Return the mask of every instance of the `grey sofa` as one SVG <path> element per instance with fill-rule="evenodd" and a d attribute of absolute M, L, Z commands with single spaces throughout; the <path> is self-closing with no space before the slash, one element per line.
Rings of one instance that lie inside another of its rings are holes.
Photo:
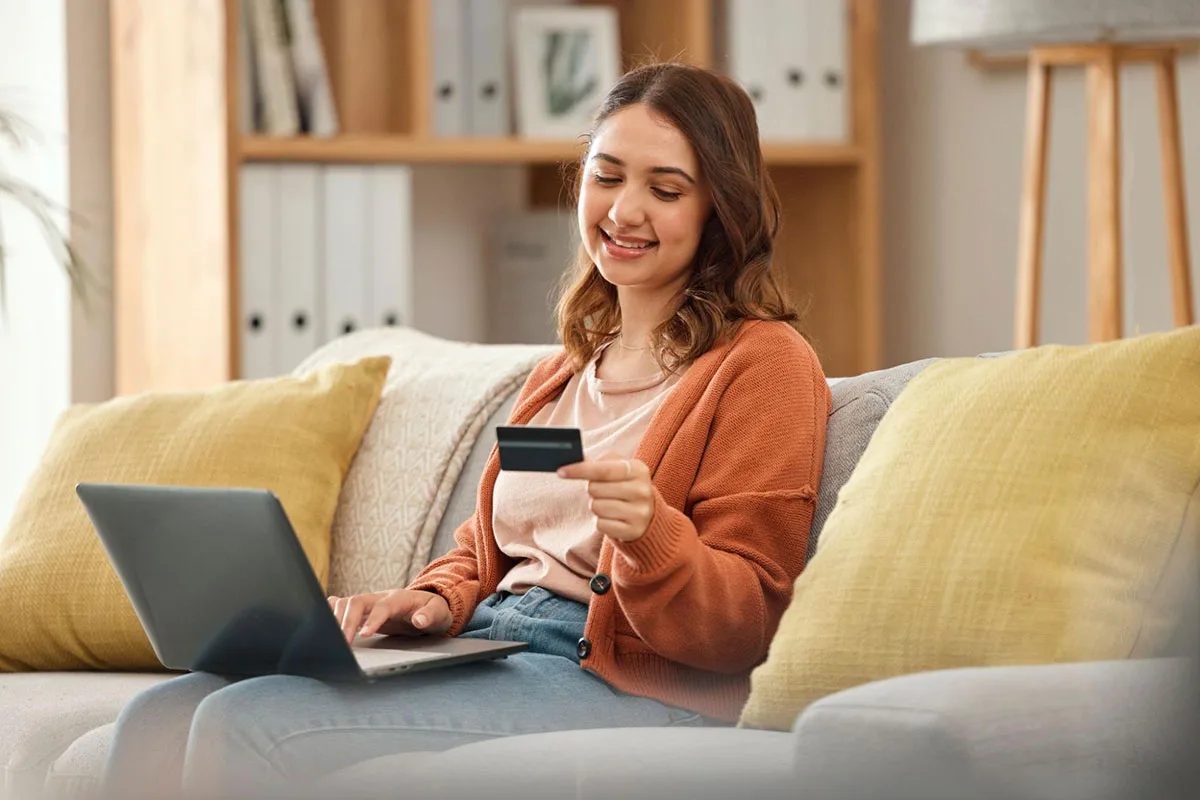
<path fill-rule="evenodd" d="M 1186 776 L 1191 714 L 1195 709 L 1195 660 L 1185 643 L 1178 657 L 1151 660 L 956 670 L 905 676 L 850 689 L 815 703 L 798 716 L 791 733 L 732 728 L 598 729 L 490 740 L 439 753 L 417 753 L 377 759 L 338 773 L 305 790 L 315 797 L 619 797 L 1072 798 L 1161 796 Z M 0 765 L 4 765 L 3 797 L 94 797 L 116 717 L 127 699 L 168 674 L 71 673 L 0 674 Z M 933 359 L 831 382 L 834 398 L 812 545 L 880 419 L 906 383 Z M 493 426 L 507 418 L 514 396 L 494 413 L 475 444 L 451 497 L 432 550 L 435 557 L 451 547 L 453 529 L 473 511 L 478 480 L 494 441 Z"/>

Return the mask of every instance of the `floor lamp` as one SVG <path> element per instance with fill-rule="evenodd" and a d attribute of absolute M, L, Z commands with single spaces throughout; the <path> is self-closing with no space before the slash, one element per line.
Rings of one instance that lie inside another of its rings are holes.
<path fill-rule="evenodd" d="M 1037 345 L 1039 332 L 1044 210 L 1052 71 L 1057 67 L 1082 66 L 1087 70 L 1088 256 L 1088 299 L 1090 339 L 1095 342 L 1122 337 L 1122 267 L 1119 72 L 1123 63 L 1153 63 L 1156 75 L 1174 325 L 1183 327 L 1194 322 L 1175 60 L 1181 41 L 1200 36 L 1200 0 L 913 0 L 911 39 L 917 45 L 943 44 L 1027 50 L 1029 67 L 1023 184 L 1020 208 L 1015 337 L 1018 349 Z"/>

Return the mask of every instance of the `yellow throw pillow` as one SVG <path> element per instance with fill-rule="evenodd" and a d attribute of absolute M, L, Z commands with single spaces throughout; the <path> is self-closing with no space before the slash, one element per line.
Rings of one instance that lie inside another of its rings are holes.
<path fill-rule="evenodd" d="M 883 678 L 945 668 L 1100 660 L 1160 654 L 1172 633 L 1180 608 L 1169 590 L 1194 562 L 1200 532 L 1188 520 L 1188 504 L 1200 501 L 1200 327 L 1096 345 L 1039 347 L 998 358 L 949 359 L 933 364 L 909 384 L 885 415 L 825 525 L 817 554 L 800 577 L 765 661 L 752 674 L 752 688 L 740 725 L 788 730 L 806 705 L 834 692 Z"/>
<path fill-rule="evenodd" d="M 57 422 L 40 463 L 26 485 L 0 546 L 0 671 L 95 669 L 162 669 L 140 623 L 74 490 L 77 482 L 264 488 L 277 494 L 322 585 L 328 573 L 330 532 L 342 482 L 377 406 L 391 358 L 374 356 L 352 364 L 335 364 L 299 377 L 230 382 L 206 391 L 136 395 L 67 409 Z"/>

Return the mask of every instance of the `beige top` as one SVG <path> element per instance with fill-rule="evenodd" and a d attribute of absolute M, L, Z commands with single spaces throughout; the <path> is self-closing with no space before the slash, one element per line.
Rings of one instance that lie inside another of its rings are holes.
<path fill-rule="evenodd" d="M 500 471 L 493 492 L 493 529 L 499 550 L 519 561 L 499 582 L 498 590 L 522 593 L 537 585 L 557 594 L 587 604 L 591 597 L 589 582 L 596 569 L 603 535 L 595 530 L 595 516 L 590 512 L 585 481 L 563 479 L 552 473 Z M 583 370 L 571 377 L 560 396 L 540 410 L 527 424 L 580 428 L 585 458 L 596 459 L 608 454 L 632 458 L 656 410 L 686 370 L 668 376 L 660 371 L 643 378 L 619 381 L 598 379 L 596 369 L 602 349 Z"/>

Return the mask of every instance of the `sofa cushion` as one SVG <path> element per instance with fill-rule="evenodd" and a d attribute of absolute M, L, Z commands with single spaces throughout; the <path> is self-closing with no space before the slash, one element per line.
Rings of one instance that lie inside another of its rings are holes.
<path fill-rule="evenodd" d="M 828 519 L 817 554 L 801 576 L 763 664 L 755 670 L 743 724 L 786 728 L 807 704 L 834 691 L 895 675 L 956 667 L 1112 659 L 1163 654 L 1179 619 L 1186 571 L 1167 568 L 1193 559 L 1200 533 L 1186 528 L 1187 510 L 1200 481 L 1200 326 L 1109 343 L 1076 347 L 1044 346 L 998 358 L 947 359 L 926 368 L 897 398 L 876 432 Z"/>
<path fill-rule="evenodd" d="M 818 501 L 811 526 L 807 555 L 810 560 L 815 554 L 825 522 L 835 506 L 839 492 L 851 475 L 881 420 L 894 400 L 913 378 L 936 360 L 931 358 L 847 378 L 830 380 L 832 399 L 826 434 L 826 443 Z"/>
<path fill-rule="evenodd" d="M 80 737 L 96 728 L 114 722 L 127 701 L 142 690 L 173 677 L 173 673 L 40 672 L 17 674 L 0 674 L 0 764 L 4 769 L 4 797 L 34 797 L 39 795 L 50 765 Z"/>
<path fill-rule="evenodd" d="M 798 790 L 792 778 L 792 746 L 789 734 L 724 728 L 687 728 L 632 728 L 594 729 L 504 737 L 462 746 L 440 753 L 407 754 L 373 759 L 334 774 L 299 797 L 389 798 L 398 796 L 397 787 L 403 787 L 404 796 L 436 798 L 480 798 L 526 800 L 541 798 L 627 798 L 637 800 L 684 797 L 699 800 L 737 798 L 795 798 Z"/>
<path fill-rule="evenodd" d="M 91 405 L 76 405 L 61 414 L 39 463 L 22 493 L 6 534 L 0 541 L 0 671 L 94 669 L 153 669 L 161 665 L 74 489 L 78 482 L 260 488 L 271 490 L 280 498 L 317 579 L 324 583 L 328 574 L 330 529 L 344 478 L 378 402 L 389 364 L 388 358 L 369 358 L 316 370 L 304 376 L 230 382 L 205 390 L 140 394 Z"/>

